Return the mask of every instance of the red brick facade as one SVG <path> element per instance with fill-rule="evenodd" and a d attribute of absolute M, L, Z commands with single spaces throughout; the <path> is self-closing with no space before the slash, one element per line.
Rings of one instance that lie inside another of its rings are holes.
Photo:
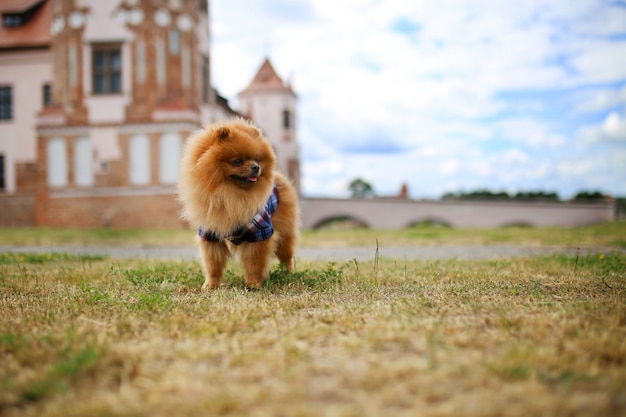
<path fill-rule="evenodd" d="M 176 156 L 187 136 L 209 120 L 202 120 L 202 105 L 214 105 L 215 100 L 205 100 L 208 94 L 203 90 L 211 81 L 200 79 L 210 74 L 202 66 L 208 59 L 208 41 L 201 39 L 203 30 L 208 38 L 207 2 L 195 0 L 166 1 L 145 0 L 118 3 L 112 15 L 103 12 L 105 3 L 86 3 L 78 9 L 74 0 L 47 0 L 54 2 L 52 21 L 53 78 L 52 104 L 40 112 L 37 128 L 37 168 L 30 171 L 37 189 L 32 217 L 34 225 L 41 226 L 88 228 L 93 227 L 136 228 L 149 227 L 181 227 L 180 207 L 176 197 L 175 180 L 171 180 L 174 165 L 178 163 Z M 111 40 L 85 40 L 85 28 L 96 15 L 110 19 L 105 25 L 122 25 L 127 40 L 113 45 L 115 58 L 120 60 L 120 78 L 112 81 L 121 83 L 122 87 L 104 95 L 96 90 L 95 53 Z M 123 108 L 113 109 L 112 114 L 120 114 L 120 121 L 94 122 L 100 116 L 88 102 L 118 97 L 127 103 Z M 164 160 L 170 166 L 169 174 L 162 173 Z M 168 135 L 175 145 L 164 146 Z M 86 147 L 80 155 L 79 142 Z M 96 139 L 105 137 L 105 144 Z M 137 146 L 133 152 L 133 140 Z"/>
<path fill-rule="evenodd" d="M 94 187 L 80 187 L 76 185 L 75 171 L 73 163 L 68 164 L 67 186 L 62 188 L 52 188 L 47 185 L 48 162 L 47 145 L 49 137 L 40 137 L 38 144 L 38 190 L 35 202 L 33 220 L 35 225 L 40 226 L 81 228 L 104 227 L 120 228 L 181 227 L 185 224 L 180 218 L 180 205 L 176 197 L 175 184 L 160 184 L 159 173 L 161 153 L 159 146 L 160 132 L 146 132 L 149 143 L 149 183 L 142 186 L 131 186 L 129 177 L 130 165 L 129 151 L 130 134 L 120 134 L 117 139 L 121 150 L 120 158 L 108 164 L 106 171 L 94 175 Z M 80 135 L 65 135 L 66 143 L 67 161 L 74 161 L 75 144 Z M 181 138 L 187 137 L 191 132 L 187 130 L 180 131 Z"/>
<path fill-rule="evenodd" d="M 186 224 L 180 219 L 180 206 L 173 193 L 165 191 L 160 195 L 125 195 L 58 197 L 40 195 L 36 207 L 36 224 L 53 227 L 94 228 L 110 227 L 115 228 L 167 228 L 182 227 Z"/>

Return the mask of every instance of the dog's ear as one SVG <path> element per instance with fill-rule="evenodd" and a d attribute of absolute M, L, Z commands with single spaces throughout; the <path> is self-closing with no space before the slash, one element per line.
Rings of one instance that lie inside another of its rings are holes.
<path fill-rule="evenodd" d="M 217 131 L 217 136 L 218 140 L 224 141 L 228 139 L 230 135 L 230 130 L 228 127 L 222 126 L 223 127 L 219 127 Z"/>
<path fill-rule="evenodd" d="M 260 138 L 262 137 L 262 133 L 260 129 L 254 126 L 250 126 L 251 134 L 252 136 L 256 138 Z"/>
<path fill-rule="evenodd" d="M 251 123 L 250 123 L 245 126 L 248 132 L 252 137 L 259 138 L 262 136 L 262 133 L 260 129 Z"/>

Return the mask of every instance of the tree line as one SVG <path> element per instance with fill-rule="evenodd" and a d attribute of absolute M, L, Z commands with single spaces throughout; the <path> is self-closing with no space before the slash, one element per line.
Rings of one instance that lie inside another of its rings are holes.
<path fill-rule="evenodd" d="M 504 200 L 527 201 L 540 201 L 553 202 L 562 201 L 556 192 L 536 191 L 520 191 L 516 193 L 508 193 L 504 191 L 494 192 L 487 189 L 481 189 L 469 192 L 445 193 L 442 197 L 443 200 Z M 570 199 L 570 201 L 587 202 L 602 201 L 612 197 L 597 191 L 580 191 Z"/>
<path fill-rule="evenodd" d="M 509 193 L 505 191 L 492 191 L 485 188 L 467 192 L 463 191 L 446 193 L 440 198 L 443 200 L 504 200 L 527 201 L 540 201 L 553 202 L 562 201 L 557 192 L 549 191 L 521 191 L 514 193 Z M 369 182 L 361 178 L 353 179 L 347 186 L 352 198 L 374 198 L 376 195 L 374 188 Z M 569 200 L 572 201 L 587 202 L 602 201 L 613 197 L 604 194 L 599 191 L 588 191 L 584 190 L 579 192 Z M 622 198 L 616 198 L 616 200 L 625 200 Z"/>

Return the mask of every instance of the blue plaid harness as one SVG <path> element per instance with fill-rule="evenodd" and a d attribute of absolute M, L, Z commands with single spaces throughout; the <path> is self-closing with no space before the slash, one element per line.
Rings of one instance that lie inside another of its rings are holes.
<path fill-rule="evenodd" d="M 220 242 L 224 240 L 228 240 L 236 245 L 246 242 L 257 242 L 270 238 L 274 233 L 274 229 L 271 220 L 271 215 L 276 211 L 279 200 L 279 193 L 276 184 L 274 184 L 272 192 L 267 202 L 262 210 L 254 216 L 254 218 L 248 223 L 235 229 L 228 237 L 223 238 L 219 237 L 216 233 L 210 230 L 205 230 L 202 226 L 198 228 L 198 235 L 207 242 Z"/>

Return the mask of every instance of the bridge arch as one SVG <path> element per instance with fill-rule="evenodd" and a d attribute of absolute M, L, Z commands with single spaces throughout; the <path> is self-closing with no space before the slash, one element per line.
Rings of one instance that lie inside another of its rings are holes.
<path fill-rule="evenodd" d="M 471 227 L 476 228 L 518 226 L 536 227 L 552 225 L 574 226 L 615 219 L 614 204 L 609 202 L 601 204 L 495 201 L 443 201 L 396 199 L 353 199 L 307 198 L 301 200 L 301 220 L 304 228 L 316 229 L 334 220 L 352 221 L 356 225 L 380 229 L 401 229 L 412 225 L 428 223 L 435 225 L 446 225 L 454 227 Z"/>
<path fill-rule="evenodd" d="M 409 221 L 404 228 L 425 227 L 439 227 L 450 228 L 454 227 L 452 222 L 444 218 L 440 217 L 424 217 Z"/>
<path fill-rule="evenodd" d="M 512 221 L 508 221 L 500 224 L 498 227 L 503 228 L 511 227 L 528 228 L 533 228 L 537 225 L 533 223 L 528 220 L 514 220 Z"/>
<path fill-rule="evenodd" d="M 323 218 L 319 220 L 313 225 L 313 229 L 317 230 L 318 229 L 330 226 L 334 223 L 346 223 L 350 227 L 356 227 L 369 228 L 370 226 L 367 222 L 355 216 L 347 214 L 342 214 L 338 215 L 334 215 Z"/>

